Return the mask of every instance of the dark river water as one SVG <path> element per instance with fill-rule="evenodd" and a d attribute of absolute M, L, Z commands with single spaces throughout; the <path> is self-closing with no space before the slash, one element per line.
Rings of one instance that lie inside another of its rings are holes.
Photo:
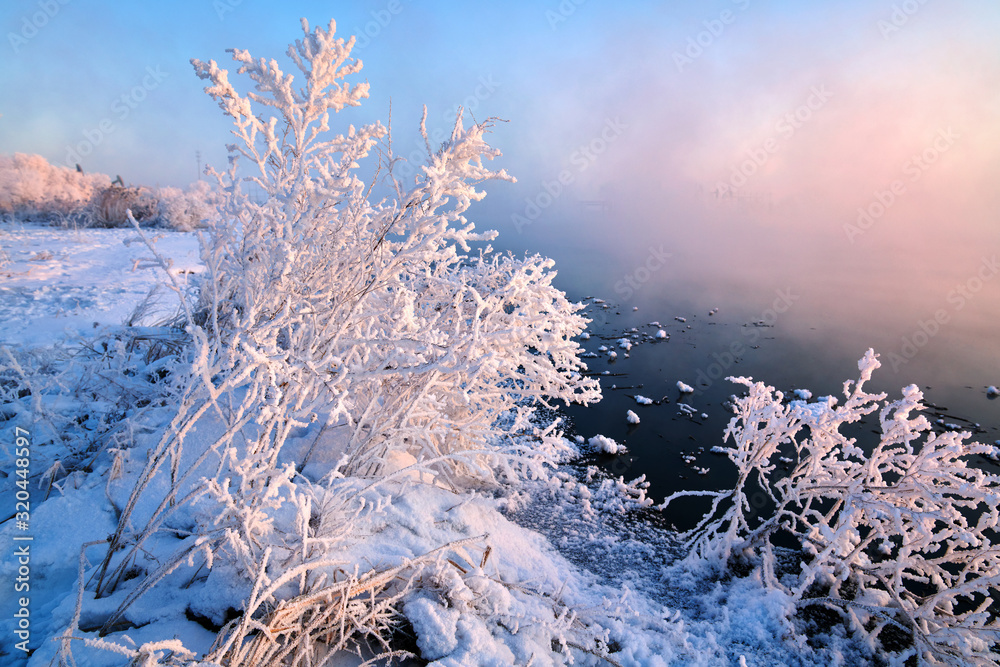
<path fill-rule="evenodd" d="M 987 386 L 1000 384 L 1000 272 L 997 239 L 941 233 L 900 240 L 897 229 L 873 230 L 852 242 L 837 219 L 795 228 L 779 221 L 769 225 L 769 211 L 711 209 L 695 214 L 696 226 L 684 224 L 682 216 L 666 216 L 658 222 L 620 218 L 613 212 L 583 213 L 571 221 L 542 222 L 506 244 L 516 252 L 533 251 L 555 258 L 559 284 L 572 299 L 586 303 L 590 338 L 583 341 L 590 371 L 600 377 L 604 398 L 597 406 L 567 408 L 572 433 L 588 438 L 600 433 L 628 446 L 628 455 L 594 457 L 592 461 L 626 480 L 644 474 L 656 501 L 680 489 L 717 489 L 731 486 L 736 476 L 727 458 L 708 451 L 722 442 L 732 412 L 724 403 L 743 388 L 724 379 L 728 376 L 750 376 L 786 393 L 805 388 L 815 399 L 829 394 L 843 398 L 843 381 L 858 379 L 857 362 L 871 346 L 883 362 L 866 387 L 897 399 L 903 386 L 916 383 L 925 393 L 929 419 L 974 430 L 977 441 L 1000 441 L 1000 401 L 987 397 Z M 678 380 L 694 388 L 689 395 L 678 391 Z M 636 404 L 636 394 L 655 400 L 651 405 Z M 629 409 L 639 417 L 638 425 L 626 421 Z M 630 338 L 631 350 L 619 346 L 622 337 Z M 877 437 L 869 427 L 859 440 Z M 669 338 L 654 338 L 661 328 Z"/>

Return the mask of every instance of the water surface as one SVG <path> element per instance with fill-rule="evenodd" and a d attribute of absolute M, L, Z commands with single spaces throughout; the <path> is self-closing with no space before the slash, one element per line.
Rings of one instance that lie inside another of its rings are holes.
<path fill-rule="evenodd" d="M 543 218 L 505 246 L 515 251 L 537 251 L 557 259 L 558 285 L 576 300 L 583 300 L 592 321 L 585 349 L 599 355 L 586 360 L 592 372 L 600 376 L 605 398 L 596 407 L 567 409 L 574 433 L 589 438 L 598 432 L 628 445 L 628 456 L 594 458 L 594 462 L 625 478 L 646 474 L 655 500 L 683 488 L 721 488 L 732 484 L 734 470 L 726 458 L 708 451 L 721 443 L 732 411 L 723 403 L 743 388 L 725 380 L 726 375 L 754 377 L 786 393 L 807 388 L 813 396 L 842 395 L 844 381 L 858 378 L 857 362 L 871 346 L 883 362 L 868 387 L 898 399 L 901 387 L 916 383 L 925 393 L 929 418 L 970 429 L 982 441 L 1000 440 L 1000 401 L 987 398 L 986 386 L 1000 384 L 1000 346 L 996 335 L 1000 314 L 1000 270 L 995 232 L 975 233 L 936 228 L 916 211 L 871 228 L 852 241 L 844 231 L 843 216 L 767 205 L 741 205 L 694 198 L 677 214 L 617 209 Z M 694 394 L 682 395 L 676 386 L 678 379 L 696 388 Z M 634 342 L 630 351 L 619 347 L 617 341 L 625 335 Z M 635 394 L 654 399 L 658 404 L 636 405 Z M 625 421 L 628 409 L 641 417 L 638 426 Z M 668 340 L 653 339 L 659 328 L 670 334 Z M 908 227 L 923 234 L 916 239 L 902 232 Z M 690 416 L 677 407 L 680 401 L 692 407 Z M 616 349 L 617 360 L 598 349 Z"/>

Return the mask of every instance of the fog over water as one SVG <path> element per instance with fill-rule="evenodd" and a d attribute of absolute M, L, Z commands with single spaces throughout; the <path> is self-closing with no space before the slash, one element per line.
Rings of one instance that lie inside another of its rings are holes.
<path fill-rule="evenodd" d="M 602 356 L 588 361 L 593 371 L 622 374 L 602 379 L 606 398 L 596 409 L 570 411 L 584 437 L 600 432 L 626 442 L 636 457 L 624 470 L 621 462 L 604 462 L 618 474 L 648 474 L 657 497 L 679 488 L 725 486 L 727 463 L 715 458 L 714 472 L 698 480 L 679 468 L 678 452 L 720 444 L 731 412 L 721 404 L 740 388 L 723 380 L 728 375 L 752 376 L 788 393 L 793 388 L 809 388 L 815 396 L 840 395 L 842 382 L 857 377 L 857 360 L 872 346 L 884 362 L 871 385 L 897 398 L 901 387 L 915 382 L 925 391 L 928 401 L 943 408 L 947 423 L 981 424 L 977 439 L 1000 440 L 1000 401 L 987 399 L 985 388 L 1000 382 L 1000 255 L 990 214 L 944 192 L 918 191 L 919 181 L 874 223 L 850 237 L 845 229 L 859 229 L 847 206 L 809 204 L 791 197 L 786 201 L 720 199 L 710 192 L 664 193 L 661 202 L 637 194 L 620 198 L 606 211 L 579 204 L 562 219 L 541 217 L 521 232 L 532 241 L 514 248 L 540 251 L 556 258 L 560 285 L 576 299 L 594 295 L 615 305 L 610 309 L 588 308 L 595 332 L 608 336 L 586 342 L 589 350 L 609 344 L 633 327 L 652 335 L 657 320 L 672 334 L 669 343 L 643 343 L 611 364 Z M 677 414 L 677 379 L 695 385 L 699 392 L 687 402 L 709 416 L 694 422 Z M 636 393 L 674 403 L 637 410 L 642 424 L 630 428 L 624 417 Z M 712 457 L 701 456 L 696 466 L 712 466 Z"/>
<path fill-rule="evenodd" d="M 483 217 L 502 229 L 499 245 L 517 251 L 536 251 L 556 258 L 562 286 L 577 298 L 592 294 L 617 304 L 623 329 L 653 320 L 672 321 L 674 316 L 706 318 L 709 309 L 720 307 L 711 329 L 701 321 L 697 353 L 680 351 L 676 334 L 649 362 L 669 368 L 663 387 L 708 368 L 735 343 L 745 343 L 744 324 L 762 320 L 773 326 L 725 372 L 751 375 L 782 388 L 801 385 L 828 394 L 856 375 L 856 360 L 871 346 L 883 356 L 875 384 L 894 395 L 909 382 L 928 388 L 928 399 L 989 428 L 989 440 L 999 438 L 1000 402 L 986 400 L 985 386 L 1000 383 L 1000 257 L 1000 61 L 970 13 L 937 11 L 929 21 L 930 4 L 898 26 L 890 21 L 892 7 L 793 10 L 784 16 L 772 4 L 736 13 L 732 30 L 706 47 L 702 56 L 675 67 L 676 42 L 662 48 L 652 40 L 624 39 L 613 46 L 619 68 L 595 69 L 593 85 L 578 88 L 583 104 L 557 106 L 576 142 L 564 130 L 540 139 L 560 161 L 513 184 L 490 187 L 499 202 L 483 201 Z M 624 423 L 612 407 L 606 407 L 608 424 Z M 639 372 L 648 386 L 654 372 L 647 363 Z M 781 298 L 789 303 L 783 313 L 772 309 Z"/>
<path fill-rule="evenodd" d="M 752 203 L 721 202 L 711 197 L 691 197 L 664 204 L 658 230 L 649 218 L 630 218 L 621 205 L 608 212 L 581 210 L 572 223 L 573 235 L 559 235 L 559 223 L 533 225 L 534 248 L 557 259 L 560 285 L 578 300 L 591 295 L 613 304 L 608 310 L 587 302 L 595 337 L 585 343 L 587 350 L 616 346 L 617 339 L 635 327 L 640 334 L 655 335 L 657 321 L 670 333 L 670 342 L 643 342 L 611 363 L 603 353 L 587 362 L 595 373 L 612 372 L 601 380 L 606 399 L 595 408 L 570 411 L 579 433 L 587 438 L 598 432 L 627 443 L 636 459 L 602 462 L 617 474 L 647 474 L 655 497 L 680 488 L 714 488 L 729 483 L 724 460 L 702 455 L 696 465 L 715 467 L 708 476 L 695 479 L 680 467 L 679 452 L 719 445 L 732 412 L 721 404 L 741 388 L 725 381 L 726 375 L 751 376 L 787 393 L 796 388 L 808 388 L 814 396 L 841 395 L 842 382 L 857 377 L 856 361 L 872 346 L 883 362 L 871 385 L 895 398 L 901 387 L 915 382 L 942 412 L 931 416 L 972 429 L 979 423 L 977 438 L 990 442 L 1000 439 L 1000 402 L 986 397 L 986 386 L 1000 383 L 1000 351 L 997 334 L 1000 312 L 1000 266 L 996 243 L 958 227 L 944 233 L 918 211 L 888 217 L 850 243 L 836 219 L 823 212 Z M 633 395 L 671 399 L 668 405 L 636 408 Z M 691 420 L 679 414 L 675 404 L 682 399 L 707 416 Z M 685 399 L 675 389 L 677 379 L 697 387 L 696 395 Z M 624 412 L 636 409 L 642 421 L 637 427 L 626 424 Z M 916 241 L 905 228 L 923 226 Z M 650 231 L 638 233 L 632 228 L 645 224 Z"/>
<path fill-rule="evenodd" d="M 576 299 L 594 295 L 615 305 L 609 310 L 590 307 L 594 330 L 607 336 L 587 342 L 590 351 L 632 329 L 654 334 L 657 320 L 672 334 L 668 343 L 642 343 L 610 364 L 603 353 L 589 364 L 604 377 L 605 400 L 597 409 L 570 411 L 582 436 L 600 432 L 627 442 L 635 458 L 627 463 L 604 461 L 612 471 L 648 474 L 656 496 L 680 487 L 724 485 L 726 462 L 701 454 L 698 464 L 715 470 L 697 479 L 677 461 L 680 452 L 720 444 L 730 413 L 722 404 L 738 388 L 722 379 L 729 374 L 752 376 L 786 392 L 804 386 L 816 396 L 839 393 L 845 380 L 857 378 L 857 360 L 872 346 L 884 362 L 872 384 L 893 398 L 905 384 L 918 383 L 945 422 L 981 429 L 978 439 L 1000 440 L 1000 402 L 986 398 L 986 386 L 1000 384 L 1000 187 L 1000 78 L 996 50 L 975 46 L 977 29 L 951 16 L 887 34 L 857 28 L 858 13 L 815 12 L 811 31 L 773 15 L 748 21 L 724 46 L 726 55 L 677 68 L 638 57 L 627 59 L 629 81 L 648 80 L 649 85 L 593 85 L 593 100 L 558 107 L 576 142 L 558 130 L 538 140 L 560 159 L 510 184 L 491 185 L 480 216 L 500 229 L 499 248 L 546 254 L 556 259 L 560 285 Z M 678 379 L 698 387 L 688 402 L 699 411 L 695 420 L 677 414 Z M 632 396 L 637 393 L 672 403 L 638 409 Z M 638 41 L 616 46 L 624 54 L 656 48 Z M 642 423 L 632 427 L 624 421 L 626 409 L 636 409 Z"/>

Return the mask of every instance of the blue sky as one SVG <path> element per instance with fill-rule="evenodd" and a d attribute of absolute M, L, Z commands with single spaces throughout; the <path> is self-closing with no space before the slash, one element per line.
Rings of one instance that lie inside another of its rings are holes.
<path fill-rule="evenodd" d="M 281 58 L 288 43 L 300 36 L 299 16 L 323 24 L 335 17 L 340 35 L 361 34 L 356 54 L 364 61 L 372 96 L 361 109 L 347 111 L 345 122 L 386 121 L 391 98 L 396 147 L 417 146 L 415 130 L 423 103 L 428 105 L 431 127 L 447 128 L 454 109 L 462 103 L 479 119 L 494 115 L 510 122 L 498 126 L 492 140 L 505 154 L 502 163 L 520 182 L 494 186 L 497 220 L 509 223 L 509 211 L 524 212 L 550 182 L 567 169 L 574 177 L 568 201 L 627 198 L 639 216 L 660 205 L 657 194 L 672 195 L 737 183 L 775 198 L 843 203 L 845 212 L 898 172 L 909 154 L 923 149 L 942 127 L 959 126 L 963 139 L 941 188 L 968 188 L 978 204 L 973 216 L 982 216 L 995 201 L 976 194 L 997 181 L 1000 140 L 1000 4 L 987 0 L 807 3 L 724 0 L 703 3 L 549 0 L 542 2 L 264 2 L 257 0 L 205 0 L 200 2 L 126 3 L 91 0 L 7 0 L 0 9 L 3 42 L 0 46 L 0 152 L 37 153 L 58 164 L 81 162 L 85 170 L 117 175 L 134 184 L 184 185 L 197 177 L 196 158 L 223 167 L 229 124 L 205 93 L 188 60 L 195 57 L 229 66 L 228 47 L 248 48 L 253 55 Z M 740 179 L 740 166 L 770 139 L 776 148 L 748 179 Z M 781 119 L 798 111 L 802 117 L 790 134 Z M 579 152 L 590 145 L 599 155 Z"/>

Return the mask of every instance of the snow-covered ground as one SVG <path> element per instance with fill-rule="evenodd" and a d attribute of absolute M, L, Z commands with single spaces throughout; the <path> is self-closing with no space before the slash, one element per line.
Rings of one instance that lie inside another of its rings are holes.
<path fill-rule="evenodd" d="M 423 558 L 443 545 L 462 543 L 413 574 L 400 606 L 410 627 L 396 637 L 436 665 L 773 665 L 862 664 L 870 658 L 864 645 L 829 637 L 812 645 L 792 628 L 793 603 L 779 592 L 765 589 L 756 576 L 740 578 L 683 563 L 672 533 L 643 517 L 649 504 L 642 486 L 569 463 L 549 477 L 500 492 L 453 492 L 406 476 L 381 491 L 354 520 L 352 533 L 338 542 L 338 567 L 345 571 L 380 571 Z M 41 438 L 41 415 L 4 413 L 2 514 L 0 581 L 16 582 L 21 565 L 13 553 L 30 533 L 30 581 L 29 666 L 56 664 L 60 646 L 69 646 L 78 665 L 127 665 L 140 645 L 177 639 L 179 643 L 148 647 L 151 664 L 183 663 L 181 645 L 199 656 L 210 649 L 219 626 L 247 603 L 246 576 L 197 558 L 196 546 L 144 594 L 137 587 L 144 577 L 128 578 L 109 596 L 94 600 L 92 581 L 133 480 L 171 418 L 172 405 L 147 407 L 144 422 L 159 427 L 129 434 L 130 447 L 105 446 L 83 465 L 71 466 L 81 444 L 68 434 L 32 444 L 30 529 L 18 524 L 13 516 L 18 464 L 13 447 L 20 427 Z M 1 228 L 0 343 L 17 348 L 78 347 L 106 330 L 121 325 L 164 275 L 130 230 L 72 230 L 7 224 Z M 146 571 L 188 544 L 184 536 L 200 506 L 194 502 L 175 514 L 146 545 Z M 180 282 L 199 270 L 196 238 L 189 234 L 159 231 L 156 244 Z M 3 599 L 0 663 L 20 664 L 17 605 L 9 587 Z M 304 479 L 299 486 L 317 505 L 329 501 L 330 490 Z M 318 438 L 318 426 L 305 428 L 292 439 L 292 454 Z M 115 609 L 134 598 L 120 622 L 102 638 L 98 632 Z M 176 304 L 165 290 L 159 304 L 143 323 L 171 314 Z M 621 449 L 599 434 L 590 443 L 610 455 Z M 82 404 L 73 407 L 85 427 L 90 409 Z M 82 605 L 78 610 L 79 572 L 85 572 Z M 137 522 L 153 512 L 152 506 L 136 509 Z M 53 642 L 71 626 L 71 640 Z"/>
<path fill-rule="evenodd" d="M 151 252 L 133 229 L 69 229 L 8 223 L 0 227 L 0 339 L 6 345 L 40 346 L 79 336 L 93 337 L 95 328 L 121 325 L 156 284 L 162 282 L 163 274 Z M 199 270 L 198 247 L 194 234 L 145 230 L 144 234 L 164 256 L 172 260 L 171 270 L 182 284 L 190 274 Z M 174 313 L 178 302 L 163 290 L 155 310 L 166 316 Z"/>

